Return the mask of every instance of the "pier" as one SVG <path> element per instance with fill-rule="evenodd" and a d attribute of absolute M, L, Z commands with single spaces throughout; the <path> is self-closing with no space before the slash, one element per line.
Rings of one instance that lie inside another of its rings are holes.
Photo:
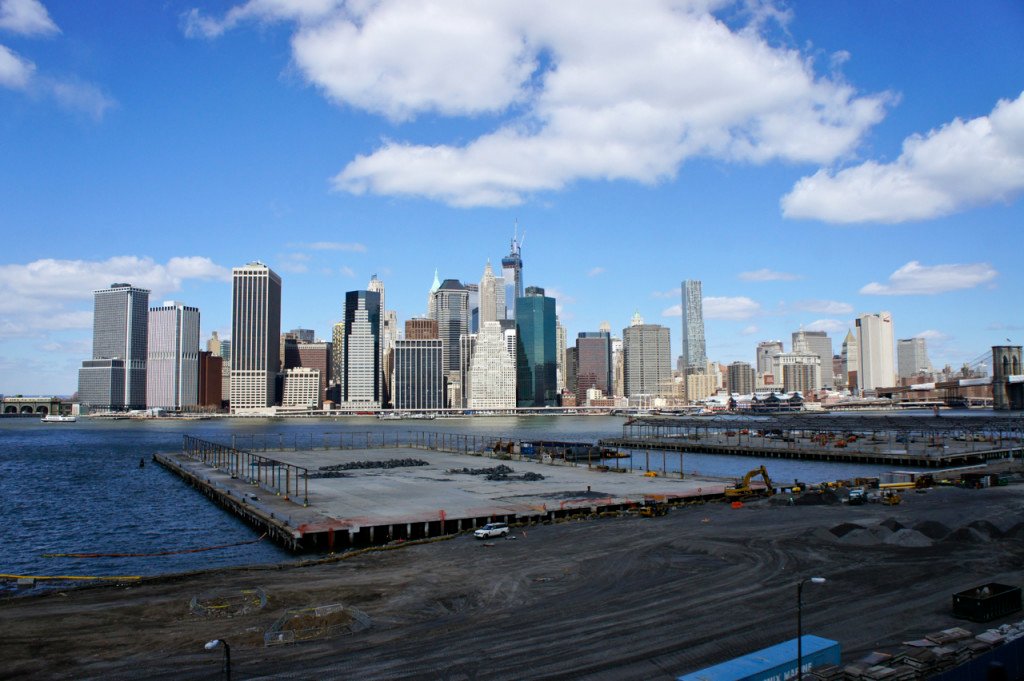
<path fill-rule="evenodd" d="M 848 463 L 862 463 L 925 468 L 941 468 L 982 464 L 991 460 L 1024 457 L 1024 417 L 949 417 L 850 415 L 841 416 L 800 414 L 767 417 L 739 416 L 701 417 L 647 417 L 633 419 L 624 424 L 622 437 L 601 439 L 600 446 L 630 450 L 737 455 L 761 458 L 779 458 Z"/>
<path fill-rule="evenodd" d="M 232 437 L 233 445 L 184 435 L 181 452 L 154 454 L 154 460 L 273 540 L 293 551 L 332 551 L 445 536 L 472 530 L 492 521 L 522 524 L 558 521 L 575 516 L 622 512 L 653 504 L 680 504 L 720 498 L 728 481 L 679 473 L 646 475 L 646 471 L 601 464 L 601 459 L 580 463 L 565 460 L 553 452 L 536 451 L 532 457 L 518 452 L 518 445 L 495 438 L 417 431 L 404 433 L 332 433 L 319 438 Z M 506 466 L 511 472 L 483 473 L 498 466 Z"/>

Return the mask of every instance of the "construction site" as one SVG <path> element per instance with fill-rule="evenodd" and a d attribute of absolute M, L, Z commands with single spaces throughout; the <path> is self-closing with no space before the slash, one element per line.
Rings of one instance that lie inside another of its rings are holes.
<path fill-rule="evenodd" d="M 1014 460 L 972 471 L 955 486 L 933 485 L 935 475 L 893 483 L 774 488 L 769 467 L 755 467 L 740 480 L 713 480 L 618 469 L 609 452 L 552 447 L 527 454 L 506 442 L 437 434 L 396 442 L 340 441 L 216 443 L 187 437 L 180 452 L 160 453 L 158 460 L 218 503 L 246 518 L 260 532 L 299 551 L 319 551 L 300 563 L 202 571 L 1 600 L 0 678 L 224 678 L 224 652 L 204 647 L 210 641 L 228 642 L 233 679 L 673 679 L 791 639 L 796 635 L 798 588 L 802 588 L 802 632 L 839 643 L 842 662 L 805 673 L 807 679 L 968 679 L 995 654 L 1022 656 L 1024 611 L 1002 609 L 987 621 L 964 619 L 953 598 L 986 585 L 1024 585 L 1024 472 Z M 477 540 L 472 531 L 492 522 L 507 523 L 508 532 Z"/>

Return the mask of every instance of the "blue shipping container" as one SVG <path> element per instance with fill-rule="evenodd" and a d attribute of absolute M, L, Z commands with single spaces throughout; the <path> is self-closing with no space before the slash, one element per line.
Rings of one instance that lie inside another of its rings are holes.
<path fill-rule="evenodd" d="M 679 677 L 677 681 L 783 681 L 797 677 L 797 639 L 794 639 Z M 813 666 L 840 663 L 840 646 L 838 642 L 811 635 L 803 635 L 802 640 L 802 660 L 804 673 L 809 672 Z"/>

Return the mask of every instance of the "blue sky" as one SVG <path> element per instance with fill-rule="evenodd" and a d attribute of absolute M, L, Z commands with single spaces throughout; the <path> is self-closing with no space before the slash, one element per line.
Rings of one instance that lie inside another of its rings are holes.
<path fill-rule="evenodd" d="M 433 274 L 474 282 L 506 253 L 516 220 L 522 234 L 525 281 L 554 293 L 570 338 L 607 320 L 618 331 L 634 313 L 670 327 L 675 353 L 679 347 L 678 287 L 684 278 L 703 280 L 709 356 L 723 362 L 752 359 L 759 339 L 788 339 L 799 327 L 827 329 L 837 345 L 858 313 L 890 310 L 898 337 L 926 336 L 934 364 L 963 364 L 1004 340 L 1024 341 L 1022 247 L 1024 243 L 1024 5 L 1016 1 L 684 2 L 492 2 L 269 0 L 242 2 L 0 2 L 0 393 L 72 393 L 79 363 L 91 353 L 91 290 L 119 280 L 153 288 L 152 302 L 176 299 L 201 308 L 203 335 L 229 330 L 230 268 L 260 258 L 283 276 L 283 328 L 310 327 L 327 336 L 345 295 L 378 274 L 401 321 L 422 313 Z"/>

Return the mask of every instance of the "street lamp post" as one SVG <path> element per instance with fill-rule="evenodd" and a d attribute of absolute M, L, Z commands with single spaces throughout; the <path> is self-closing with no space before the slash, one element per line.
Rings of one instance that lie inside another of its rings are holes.
<path fill-rule="evenodd" d="M 802 652 L 802 590 L 805 583 L 810 582 L 814 584 L 822 584 L 826 582 L 826 579 L 822 577 L 813 577 L 801 579 L 797 587 L 797 598 L 798 602 L 797 623 L 798 672 L 797 677 L 798 681 L 802 681 L 803 677 Z"/>
<path fill-rule="evenodd" d="M 231 677 L 231 668 L 230 647 L 227 641 L 222 639 L 215 639 L 208 642 L 204 646 L 206 650 L 212 650 L 223 644 L 225 657 L 224 659 L 225 680 L 230 681 Z"/>

